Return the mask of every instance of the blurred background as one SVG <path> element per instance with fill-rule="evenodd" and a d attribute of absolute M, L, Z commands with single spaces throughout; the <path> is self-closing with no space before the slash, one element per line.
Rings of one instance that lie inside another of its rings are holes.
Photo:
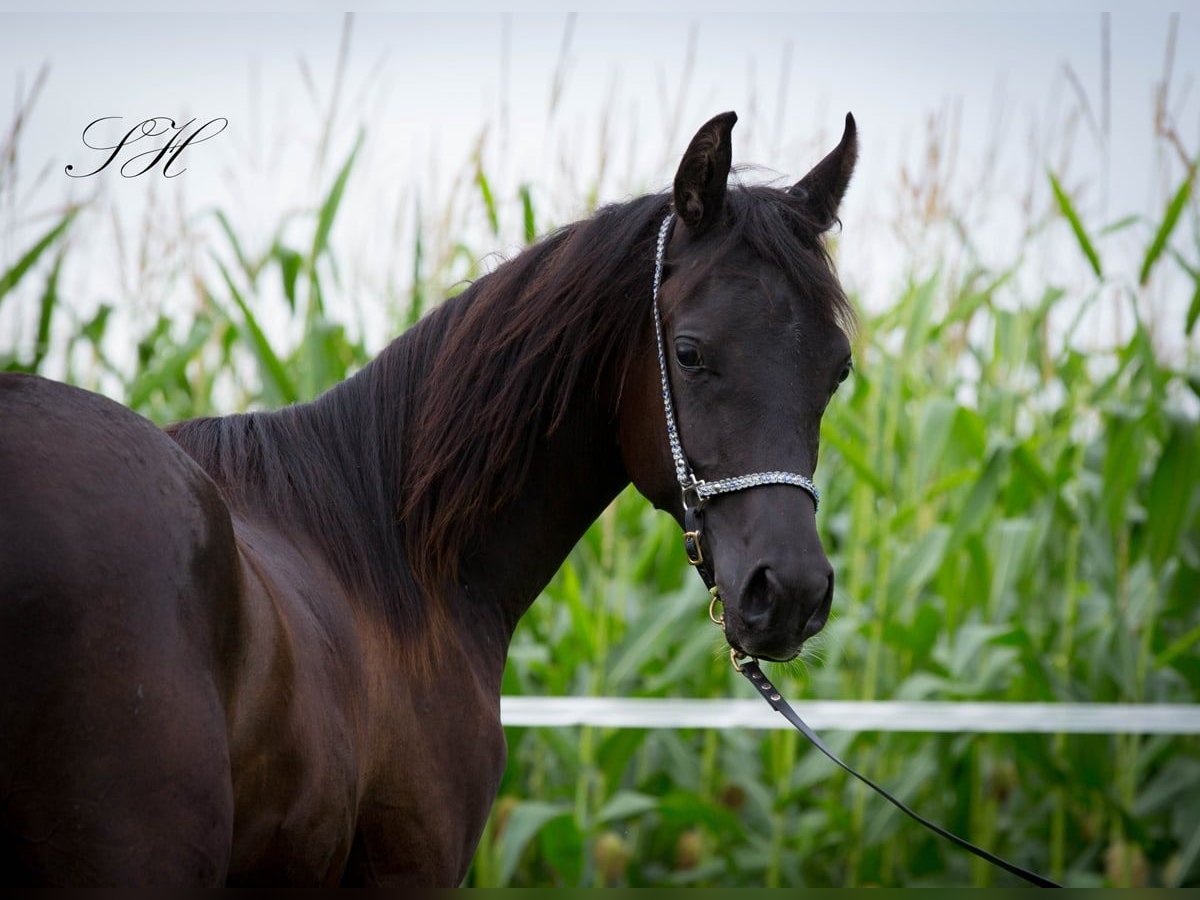
<path fill-rule="evenodd" d="M 425 311 L 549 231 L 607 203 L 666 188 L 691 133 L 717 111 L 738 111 L 734 156 L 744 182 L 791 183 L 835 144 L 847 109 L 857 116 L 863 153 L 832 245 L 843 282 L 862 314 L 854 374 L 828 410 L 821 439 L 822 536 L 839 577 L 832 621 L 798 666 L 776 676 L 794 698 L 1196 703 L 1200 695 L 1200 199 L 1193 188 L 1200 149 L 1200 18 L 1127 3 L 1108 15 L 1073 7 L 962 13 L 550 14 L 3 15 L 0 24 L 0 368 L 39 373 L 105 393 L 158 422 L 306 401 L 350 374 Z M 510 765 L 468 885 L 991 885 L 995 873 L 908 824 L 785 732 L 509 729 Z M 1200 885 L 1200 740 L 1196 736 L 837 733 L 829 743 L 925 814 L 997 852 L 1076 885 Z M 603 514 L 519 627 L 506 673 L 505 694 L 743 697 L 704 613 L 703 591 L 684 566 L 676 526 L 629 490 Z M 122 177 L 114 167 L 81 179 L 105 158 L 80 140 L 85 126 L 102 116 L 111 141 L 147 117 L 229 119 L 226 131 L 182 154 L 183 175 Z"/>

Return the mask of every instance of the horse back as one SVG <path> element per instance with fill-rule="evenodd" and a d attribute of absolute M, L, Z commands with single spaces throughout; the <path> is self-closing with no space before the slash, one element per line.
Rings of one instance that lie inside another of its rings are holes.
<path fill-rule="evenodd" d="M 238 627 L 238 571 L 231 515 L 206 474 L 156 426 L 127 408 L 94 393 L 33 376 L 0 373 L 0 611 L 15 632 L 46 617 L 71 615 L 74 629 L 64 622 L 59 637 L 78 639 L 99 635 L 71 633 L 84 625 L 108 620 L 110 628 L 128 627 L 135 618 L 162 645 L 178 639 L 208 669 L 223 656 Z"/>

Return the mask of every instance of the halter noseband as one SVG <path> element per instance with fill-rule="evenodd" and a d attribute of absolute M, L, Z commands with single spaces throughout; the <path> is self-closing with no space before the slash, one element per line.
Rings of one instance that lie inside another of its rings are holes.
<path fill-rule="evenodd" d="M 714 496 L 769 484 L 783 484 L 801 488 L 812 497 L 816 509 L 819 505 L 819 492 L 810 478 L 799 473 L 770 471 L 727 477 L 712 481 L 698 479 L 688 463 L 681 445 L 669 380 L 664 345 L 664 336 L 659 301 L 667 241 L 675 215 L 669 212 L 663 221 L 658 234 L 652 294 L 653 315 L 668 440 L 677 478 L 681 488 L 685 520 L 685 548 L 689 561 L 700 570 L 715 600 L 718 596 L 711 574 L 706 565 L 701 544 L 700 511 L 705 502 Z"/>

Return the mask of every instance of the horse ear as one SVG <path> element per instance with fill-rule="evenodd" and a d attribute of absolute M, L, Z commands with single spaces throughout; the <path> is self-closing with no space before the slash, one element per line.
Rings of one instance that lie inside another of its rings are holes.
<path fill-rule="evenodd" d="M 699 129 L 686 150 L 675 177 L 673 193 L 675 212 L 693 236 L 699 236 L 718 220 L 724 203 L 727 181 L 732 162 L 731 131 L 738 117 L 732 110 L 714 117 Z"/>
<path fill-rule="evenodd" d="M 826 156 L 806 175 L 789 189 L 790 193 L 804 199 L 822 231 L 832 227 L 837 218 L 837 212 L 850 180 L 857 159 L 858 149 L 856 124 L 852 114 L 847 112 L 843 136 L 837 147 Z"/>

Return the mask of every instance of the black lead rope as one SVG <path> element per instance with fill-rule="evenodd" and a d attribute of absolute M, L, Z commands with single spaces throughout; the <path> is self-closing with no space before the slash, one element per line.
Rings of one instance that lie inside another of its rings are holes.
<path fill-rule="evenodd" d="M 757 690 L 775 711 L 779 713 L 817 749 L 839 767 L 881 795 L 901 811 L 930 830 L 963 849 L 1008 872 L 1038 887 L 1047 888 L 1062 887 L 1058 883 L 1019 866 L 975 845 L 920 815 L 892 794 L 842 761 L 801 718 L 777 689 L 767 679 L 756 661 L 751 658 L 746 661 L 737 663 L 736 668 Z"/>
<path fill-rule="evenodd" d="M 766 677 L 754 657 L 740 657 L 736 652 L 731 655 L 735 669 L 747 679 L 760 695 L 818 750 L 840 768 L 878 793 L 902 812 L 936 834 L 946 839 L 955 845 L 1035 886 L 1045 888 L 1060 888 L 1060 884 L 1019 866 L 975 845 L 922 816 L 888 791 L 854 769 L 837 756 L 796 712 L 780 692 Z M 698 506 L 685 506 L 685 524 L 684 545 L 689 561 L 696 569 L 716 602 L 720 597 L 709 563 L 703 554 L 701 516 Z M 714 622 L 719 622 L 712 612 L 710 603 L 710 614 Z"/>

